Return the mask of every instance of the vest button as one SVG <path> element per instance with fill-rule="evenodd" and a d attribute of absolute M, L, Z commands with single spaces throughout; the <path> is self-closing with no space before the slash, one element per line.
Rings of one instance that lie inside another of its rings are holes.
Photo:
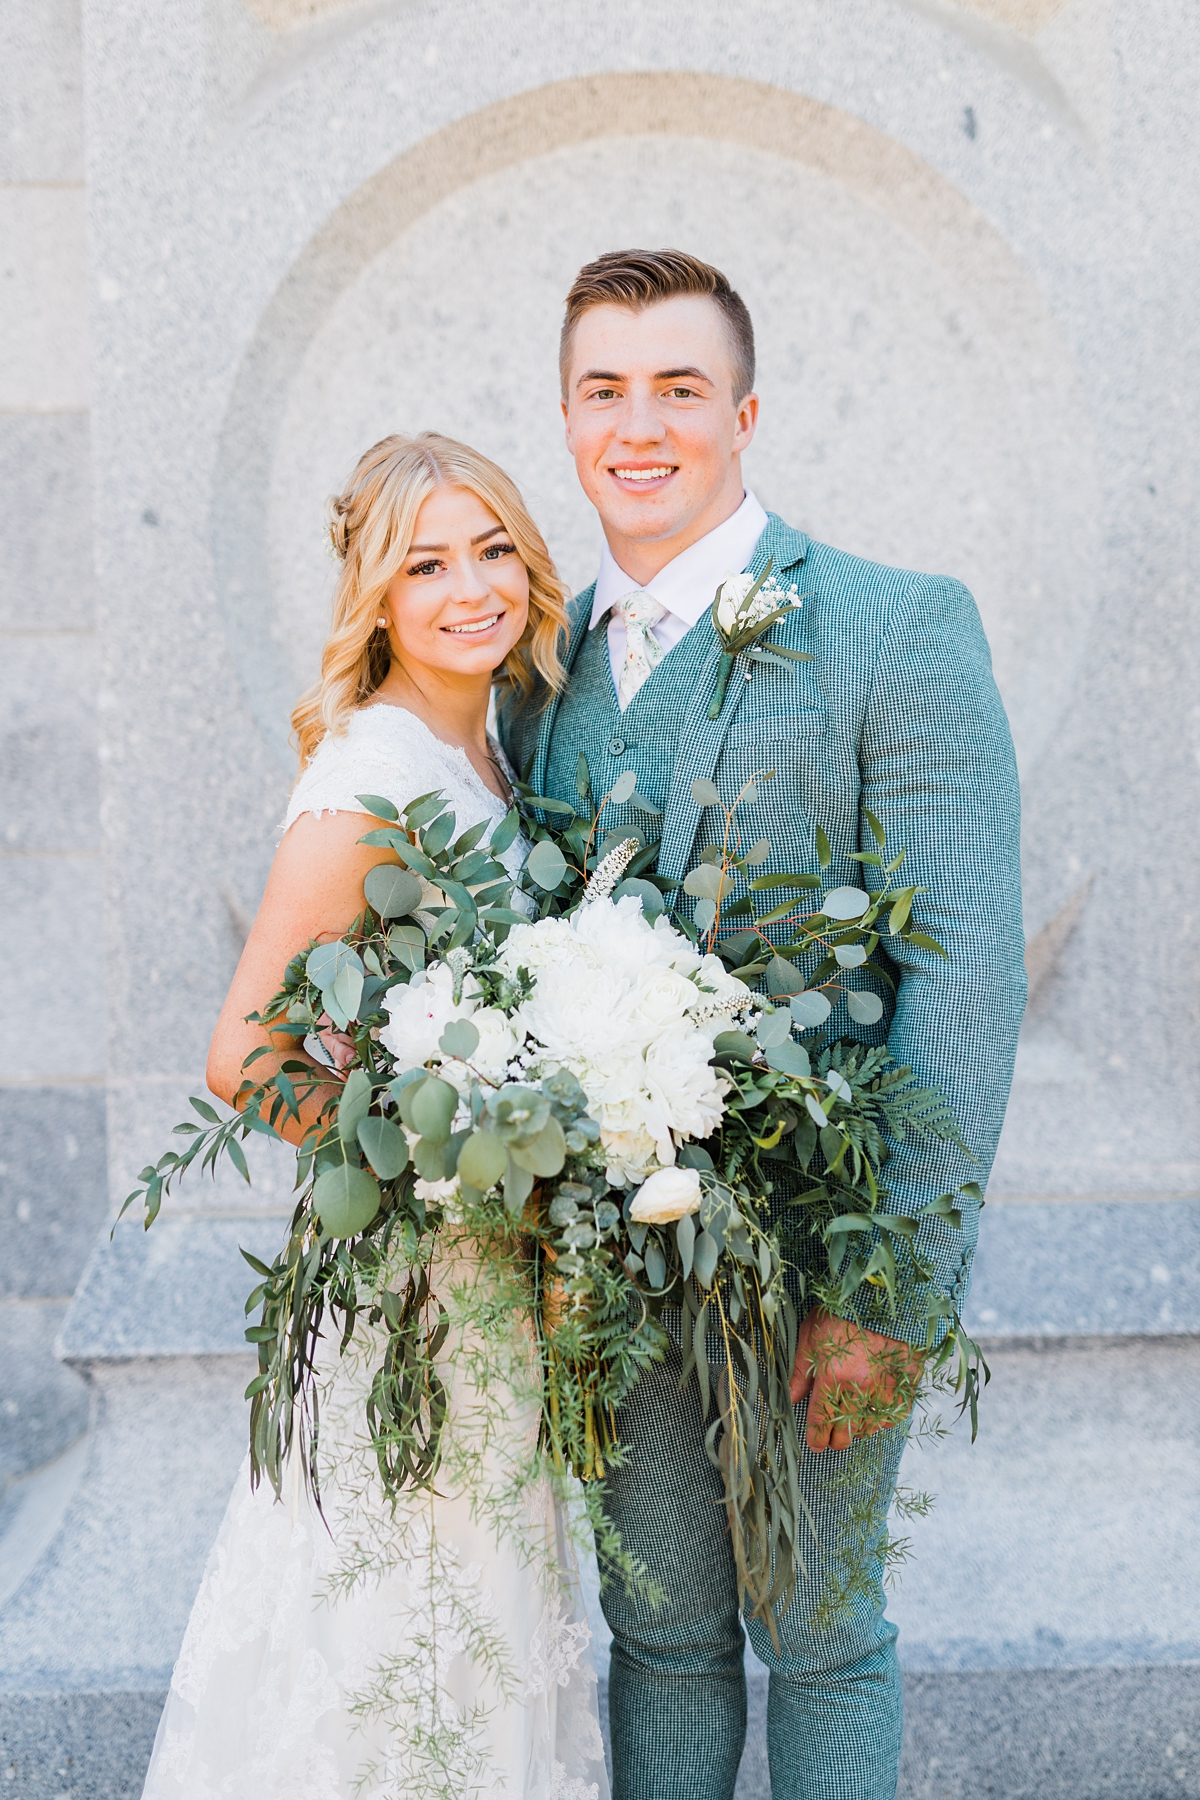
<path fill-rule="evenodd" d="M 609 742 L 608 747 L 608 753 L 612 756 L 619 756 L 624 753 L 626 746 L 625 740 L 618 737 L 613 737 Z"/>

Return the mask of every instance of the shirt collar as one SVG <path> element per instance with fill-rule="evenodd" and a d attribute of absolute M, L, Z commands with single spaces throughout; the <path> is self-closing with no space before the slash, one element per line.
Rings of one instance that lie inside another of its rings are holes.
<path fill-rule="evenodd" d="M 746 569 L 769 518 L 754 494 L 747 491 L 738 510 L 719 526 L 679 554 L 643 587 L 668 611 L 692 627 L 712 605 L 717 587 L 726 575 Z M 639 585 L 620 568 L 605 542 L 595 589 L 589 628 L 594 628 L 609 610 Z"/>

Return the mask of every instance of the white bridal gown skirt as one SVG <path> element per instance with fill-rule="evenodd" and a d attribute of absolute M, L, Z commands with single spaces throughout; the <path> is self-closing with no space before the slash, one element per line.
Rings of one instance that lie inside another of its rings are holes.
<path fill-rule="evenodd" d="M 433 1493 L 405 1491 L 395 1509 L 386 1501 L 366 1432 L 363 1399 L 381 1344 L 372 1332 L 338 1358 L 336 1342 L 324 1345 L 320 1445 L 323 1517 L 311 1500 L 294 1456 L 281 1502 L 265 1481 L 251 1491 L 248 1462 L 238 1477 L 189 1620 L 147 1775 L 145 1800 L 476 1800 L 608 1800 L 588 1629 L 571 1542 L 548 1482 L 523 1479 L 537 1427 L 536 1404 L 489 1376 L 452 1329 L 457 1354 L 439 1360 L 452 1390 L 448 1450 Z"/>

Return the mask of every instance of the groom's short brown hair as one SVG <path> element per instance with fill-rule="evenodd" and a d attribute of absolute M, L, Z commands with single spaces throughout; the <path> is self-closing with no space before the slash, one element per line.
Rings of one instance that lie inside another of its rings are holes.
<path fill-rule="evenodd" d="M 585 311 L 600 305 L 620 305 L 635 312 L 678 295 L 696 295 L 711 298 L 723 314 L 730 339 L 735 403 L 753 388 L 755 371 L 754 331 L 747 307 L 720 270 L 685 252 L 669 249 L 656 251 L 634 250 L 608 253 L 581 268 L 568 294 L 560 342 L 560 375 L 565 399 L 575 327 Z"/>

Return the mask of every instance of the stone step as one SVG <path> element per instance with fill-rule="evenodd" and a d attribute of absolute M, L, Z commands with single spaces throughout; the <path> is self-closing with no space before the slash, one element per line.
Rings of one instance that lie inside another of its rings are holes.
<path fill-rule="evenodd" d="M 934 1452 L 909 1448 L 903 1478 L 938 1494 L 933 1514 L 912 1528 L 915 1556 L 893 1599 L 910 1693 L 904 1800 L 974 1800 L 982 1794 L 1133 1800 L 1196 1792 L 1194 1711 L 1200 1636 L 1189 1615 L 1200 1567 L 1188 1530 L 1200 1468 L 1195 1402 L 1200 1333 L 1200 1203 L 1166 1201 L 1005 1203 L 987 1209 L 970 1321 L 987 1336 L 993 1374 L 975 1447 L 961 1429 Z M 254 1364 L 242 1340 L 244 1296 L 252 1282 L 237 1245 L 269 1258 L 285 1229 L 282 1212 L 216 1210 L 165 1216 L 148 1235 L 129 1223 L 98 1244 L 61 1331 L 60 1351 L 92 1389 L 92 1425 L 71 1469 L 54 1477 L 61 1521 L 32 1557 L 0 1613 L 0 1734 L 19 1800 L 135 1795 L 191 1601 L 245 1446 L 244 1385 Z M 762 1674 L 752 1665 L 752 1729 L 738 1790 L 742 1800 L 765 1794 Z M 29 1499 L 25 1524 L 51 1508 Z"/>

